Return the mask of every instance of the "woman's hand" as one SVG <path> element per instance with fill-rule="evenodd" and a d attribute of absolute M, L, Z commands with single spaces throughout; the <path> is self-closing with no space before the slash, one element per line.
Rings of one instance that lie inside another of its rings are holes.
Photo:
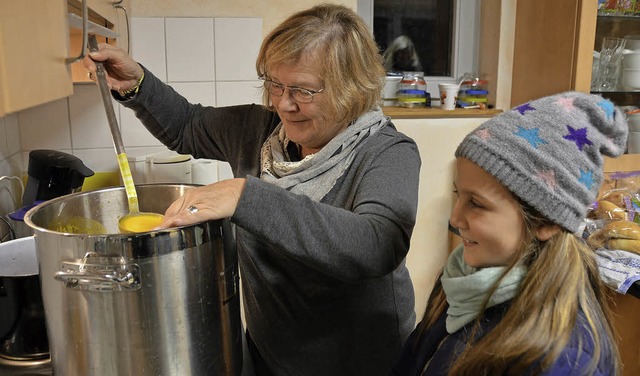
<path fill-rule="evenodd" d="M 95 77 L 96 68 L 95 61 L 103 62 L 107 75 L 107 82 L 110 89 L 120 92 L 126 91 L 138 83 L 138 80 L 142 77 L 143 71 L 142 67 L 123 50 L 105 43 L 100 43 L 98 46 L 99 50 L 95 52 L 91 52 L 84 57 L 83 62 L 84 66 L 89 70 L 90 77 Z"/>
<path fill-rule="evenodd" d="M 235 178 L 221 181 L 208 185 L 188 190 L 183 196 L 171 204 L 165 213 L 165 217 L 163 222 L 158 229 L 188 225 L 208 220 L 227 218 L 231 217 L 234 213 L 245 186 L 246 179 L 242 178 Z"/>

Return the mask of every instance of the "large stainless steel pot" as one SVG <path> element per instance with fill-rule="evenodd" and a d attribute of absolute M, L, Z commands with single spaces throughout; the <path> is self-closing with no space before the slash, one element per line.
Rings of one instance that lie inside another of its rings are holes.
<path fill-rule="evenodd" d="M 69 195 L 48 201 L 30 210 L 24 220 L 34 231 L 53 370 L 54 374 L 67 376 L 80 375 L 240 375 L 242 366 L 242 336 L 239 307 L 237 256 L 230 225 L 226 220 L 212 221 L 169 230 L 127 235 L 118 233 L 118 219 L 129 212 L 125 189 L 120 187 Z M 163 213 L 170 203 L 195 186 L 187 185 L 142 185 L 137 188 L 141 211 Z"/>

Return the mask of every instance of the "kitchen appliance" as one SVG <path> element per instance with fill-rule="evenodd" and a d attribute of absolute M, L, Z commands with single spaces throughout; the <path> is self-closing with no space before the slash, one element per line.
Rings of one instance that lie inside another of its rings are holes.
<path fill-rule="evenodd" d="M 27 206 L 38 200 L 46 200 L 79 191 L 83 184 L 86 177 L 93 176 L 94 172 L 83 164 L 80 159 L 70 154 L 54 150 L 34 150 L 29 153 L 28 172 L 28 177 L 22 201 L 22 206 Z"/>
<path fill-rule="evenodd" d="M 18 273 L 10 272 L 19 266 L 17 263 L 21 252 L 28 252 L 23 239 L 32 235 L 32 231 L 24 222 L 24 216 L 29 209 L 46 200 L 72 193 L 80 189 L 86 177 L 93 175 L 93 171 L 88 168 L 75 156 L 55 150 L 33 150 L 29 154 L 28 176 L 27 183 L 22 200 L 25 206 L 8 215 L 13 232 L 18 240 L 2 243 L 16 253 L 16 257 L 3 266 L 7 268 L 0 275 L 0 362 L 6 366 L 19 367 L 31 367 L 49 362 L 49 351 L 38 269 L 28 271 L 17 269 Z"/>
<path fill-rule="evenodd" d="M 45 202 L 27 213 L 24 220 L 34 232 L 54 375 L 74 376 L 79 375 L 240 375 L 242 364 L 242 336 L 239 304 L 237 257 L 232 229 L 228 220 L 209 221 L 182 227 L 136 234 L 118 234 L 118 219 L 128 212 L 127 195 L 123 186 L 73 194 Z M 197 185 L 172 185 L 152 184 L 137 186 L 140 208 L 146 211 L 163 213 L 171 203 Z M 83 222 L 99 222 L 105 230 L 102 234 L 86 233 Z"/>

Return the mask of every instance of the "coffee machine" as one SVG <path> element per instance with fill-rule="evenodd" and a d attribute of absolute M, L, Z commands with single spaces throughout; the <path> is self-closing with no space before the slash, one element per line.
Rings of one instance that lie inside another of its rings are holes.
<path fill-rule="evenodd" d="M 0 275 L 0 368 L 9 366 L 14 367 L 31 366 L 49 361 L 49 349 L 39 275 L 37 274 L 16 277 Z M 70 154 L 54 150 L 34 150 L 29 153 L 28 176 L 22 200 L 22 208 L 8 215 L 16 239 L 32 235 L 32 231 L 23 221 L 25 215 L 28 210 L 42 202 L 81 190 L 85 178 L 94 175 L 93 171 L 84 165 L 80 159 Z"/>

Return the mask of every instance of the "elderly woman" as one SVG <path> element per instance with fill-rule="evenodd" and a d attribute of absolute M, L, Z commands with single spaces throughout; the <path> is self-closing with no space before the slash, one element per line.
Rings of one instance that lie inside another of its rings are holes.
<path fill-rule="evenodd" d="M 235 178 L 192 189 L 169 207 L 163 227 L 184 225 L 212 219 L 229 218 L 236 225 L 248 344 L 258 375 L 367 375 L 388 373 L 404 342 L 415 325 L 413 288 L 404 262 L 416 216 L 420 158 L 414 141 L 397 131 L 378 106 L 384 72 L 378 50 L 365 24 L 353 11 L 339 5 L 321 5 L 292 15 L 265 38 L 256 63 L 257 72 L 264 84 L 264 105 L 246 105 L 218 108 L 191 104 L 120 50 L 106 44 L 83 61 L 90 71 L 96 70 L 93 61 L 104 61 L 115 98 L 128 107 L 161 142 L 179 153 L 230 162 Z"/>

